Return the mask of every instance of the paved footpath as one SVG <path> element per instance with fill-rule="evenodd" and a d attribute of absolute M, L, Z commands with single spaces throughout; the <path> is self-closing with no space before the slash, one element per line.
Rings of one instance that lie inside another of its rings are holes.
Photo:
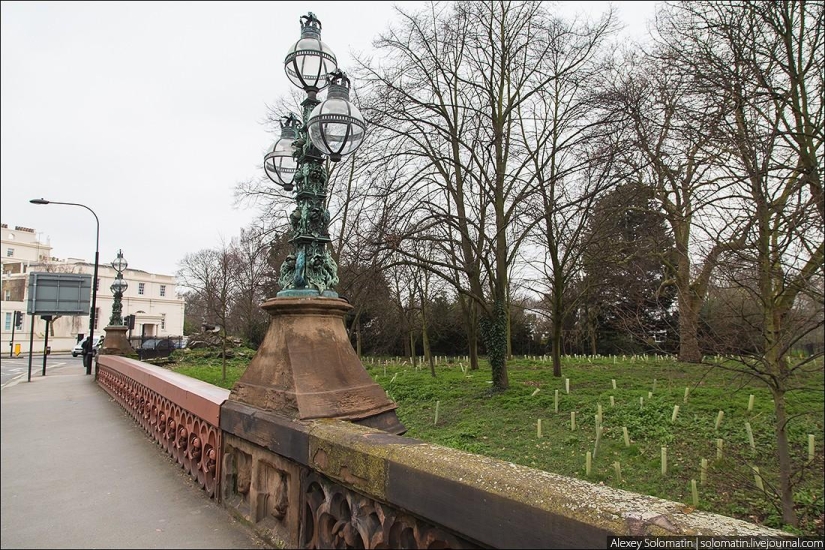
<path fill-rule="evenodd" d="M 78 548 L 187 548 L 210 549 L 270 548 L 244 525 L 232 518 L 227 510 L 209 498 L 131 418 L 82 368 L 73 364 L 52 369 L 42 378 L 39 371 L 28 383 L 25 375 L 3 387 L 0 393 L 0 548 Z"/>

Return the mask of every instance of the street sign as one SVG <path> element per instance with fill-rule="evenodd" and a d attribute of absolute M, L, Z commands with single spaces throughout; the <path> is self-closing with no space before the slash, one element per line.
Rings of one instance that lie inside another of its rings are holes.
<path fill-rule="evenodd" d="M 29 279 L 27 314 L 60 316 L 58 315 L 88 315 L 90 311 L 92 280 L 92 275 L 86 274 L 39 272 L 30 272 Z"/>

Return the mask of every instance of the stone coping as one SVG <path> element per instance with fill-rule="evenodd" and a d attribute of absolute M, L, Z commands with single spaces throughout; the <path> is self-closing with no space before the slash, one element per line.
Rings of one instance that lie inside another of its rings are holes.
<path fill-rule="evenodd" d="M 112 355 L 99 355 L 99 364 L 101 368 L 107 368 L 113 371 L 123 374 L 199 417 L 216 427 L 220 427 L 220 407 L 229 397 L 229 390 L 153 365 L 129 358 Z"/>

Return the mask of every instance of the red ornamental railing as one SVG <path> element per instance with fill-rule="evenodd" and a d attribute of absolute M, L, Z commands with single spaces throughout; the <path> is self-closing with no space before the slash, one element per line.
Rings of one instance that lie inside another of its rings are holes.
<path fill-rule="evenodd" d="M 101 355 L 99 361 L 98 384 L 107 391 L 168 454 L 212 497 L 220 494 L 218 486 L 220 478 L 221 453 L 220 406 L 229 397 L 229 391 L 155 366 L 119 356 Z"/>

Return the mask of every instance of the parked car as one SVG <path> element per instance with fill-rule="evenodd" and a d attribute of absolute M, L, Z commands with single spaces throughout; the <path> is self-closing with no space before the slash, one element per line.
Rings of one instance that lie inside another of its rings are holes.
<path fill-rule="evenodd" d="M 143 350 L 169 351 L 173 350 L 177 348 L 177 341 L 172 339 L 160 338 L 151 338 L 146 340 L 141 344 L 140 349 Z"/>
<path fill-rule="evenodd" d="M 76 357 L 83 354 L 82 344 L 85 339 L 77 343 L 73 348 L 71 353 L 73 357 Z M 96 337 L 94 340 L 95 345 L 94 346 L 94 354 L 97 354 L 99 350 L 102 346 L 103 341 L 103 337 Z"/>

